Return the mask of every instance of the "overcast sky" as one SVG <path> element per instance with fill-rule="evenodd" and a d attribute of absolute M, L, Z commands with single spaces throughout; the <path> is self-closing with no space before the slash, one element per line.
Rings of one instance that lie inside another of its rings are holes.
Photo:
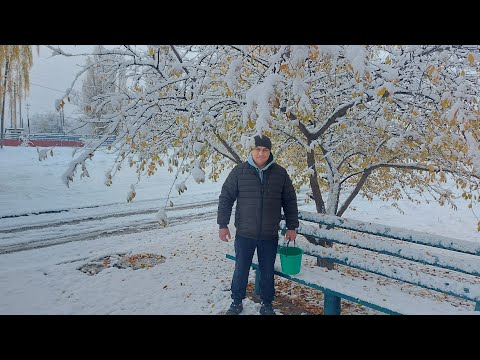
<path fill-rule="evenodd" d="M 55 111 L 55 100 L 61 97 L 65 90 L 70 87 L 75 75 L 78 71 L 80 66 L 83 62 L 82 58 L 75 57 L 71 58 L 60 56 L 51 57 L 51 50 L 44 46 L 40 46 L 40 51 L 39 56 L 34 48 L 34 60 L 30 75 L 30 91 L 26 101 L 22 101 L 22 117 L 26 111 L 26 103 L 30 104 L 29 114 L 43 113 Z M 83 53 L 91 50 L 94 45 L 60 45 L 61 48 L 72 53 Z M 65 106 L 65 116 L 74 116 L 75 107 L 68 103 Z"/>

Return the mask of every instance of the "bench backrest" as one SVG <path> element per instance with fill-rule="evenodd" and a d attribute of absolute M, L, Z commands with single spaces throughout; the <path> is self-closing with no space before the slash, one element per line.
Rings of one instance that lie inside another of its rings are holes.
<path fill-rule="evenodd" d="M 378 224 L 303 211 L 299 211 L 299 219 L 316 224 L 301 224 L 297 230 L 299 234 L 313 237 L 319 241 L 325 241 L 338 244 L 334 247 L 324 247 L 309 243 L 301 246 L 306 254 L 318 257 L 328 261 L 383 276 L 471 301 L 476 303 L 475 310 L 480 311 L 480 242 L 462 240 L 435 235 Z"/>

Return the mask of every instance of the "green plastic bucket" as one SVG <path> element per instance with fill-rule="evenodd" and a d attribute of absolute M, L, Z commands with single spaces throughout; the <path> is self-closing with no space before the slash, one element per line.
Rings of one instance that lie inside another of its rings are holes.
<path fill-rule="evenodd" d="M 279 250 L 282 272 L 290 275 L 294 275 L 300 273 L 301 264 L 302 260 L 303 250 L 298 247 L 292 246 L 289 247 L 287 242 L 287 246 L 280 246 Z"/>

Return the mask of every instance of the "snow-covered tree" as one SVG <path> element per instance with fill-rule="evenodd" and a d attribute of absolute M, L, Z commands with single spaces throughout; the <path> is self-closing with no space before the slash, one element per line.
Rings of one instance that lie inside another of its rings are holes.
<path fill-rule="evenodd" d="M 33 60 L 32 45 L 0 45 L 0 77 L 3 81 L 0 81 L 0 98 L 3 98 L 4 91 L 8 93 L 10 98 L 13 98 L 14 83 L 16 86 L 16 96 L 18 100 L 25 95 L 29 90 L 29 76 L 30 70 L 33 64 Z"/>
<path fill-rule="evenodd" d="M 107 52 L 116 56 L 116 68 L 122 70 L 127 80 L 124 93 L 102 97 L 102 105 L 110 104 L 110 111 L 99 118 L 106 125 L 105 135 L 116 132 L 120 135 L 114 145 L 119 155 L 115 171 L 121 168 L 123 162 L 136 167 L 139 174 L 153 175 L 158 166 L 167 166 L 172 171 L 176 168 L 178 181 L 192 173 L 199 179 L 198 170 L 209 169 L 208 177 L 215 180 L 222 171 L 246 159 L 253 135 L 264 133 L 272 137 L 276 160 L 287 167 L 296 187 L 307 185 L 318 212 L 342 216 L 357 196 L 397 201 L 402 198 L 418 201 L 411 193 L 415 192 L 455 208 L 456 192 L 451 190 L 451 181 L 463 192 L 461 196 L 471 204 L 479 199 L 480 154 L 479 149 L 479 46 L 423 45 L 407 46 L 267 46 L 204 45 L 200 46 L 177 46 L 119 47 Z M 76 164 L 82 164 L 93 149 L 76 159 L 64 175 L 66 184 L 73 179 Z"/>
<path fill-rule="evenodd" d="M 97 45 L 92 56 L 87 57 L 84 67 L 86 74 L 82 81 L 81 92 L 77 92 L 72 99 L 73 103 L 79 106 L 82 116 L 80 120 L 89 125 L 93 134 L 102 134 L 108 123 L 101 119 L 115 111 L 112 107 L 116 103 L 110 99 L 126 89 L 126 79 L 124 74 L 118 69 L 117 64 L 122 62 L 122 58 L 115 60 L 115 54 L 110 54 L 104 46 Z M 109 102 L 104 100 L 109 98 Z"/>
<path fill-rule="evenodd" d="M 38 113 L 31 116 L 30 123 L 30 128 L 32 133 L 60 133 L 62 130 L 61 121 L 62 121 L 58 112 L 50 111 L 51 112 Z"/>
<path fill-rule="evenodd" d="M 7 100 L 9 100 L 11 109 L 16 109 L 16 100 L 26 96 L 29 90 L 29 75 L 33 62 L 32 45 L 0 45 L 0 93 L 1 133 L 3 138 L 5 107 Z M 14 111 L 12 119 L 16 119 L 16 115 Z M 36 50 L 39 51 L 38 45 Z M 8 93 L 8 99 L 6 96 Z"/>

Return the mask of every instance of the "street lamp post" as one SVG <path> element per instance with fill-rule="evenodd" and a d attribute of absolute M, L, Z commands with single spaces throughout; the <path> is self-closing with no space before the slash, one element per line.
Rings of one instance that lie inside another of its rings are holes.
<path fill-rule="evenodd" d="M 4 93 L 3 94 L 2 108 L 1 115 L 1 124 L 0 129 L 1 133 L 0 142 L 0 148 L 3 149 L 4 135 L 4 121 L 5 103 L 6 87 L 8 72 L 8 60 L 7 58 L 5 65 L 5 73 L 3 89 Z"/>

